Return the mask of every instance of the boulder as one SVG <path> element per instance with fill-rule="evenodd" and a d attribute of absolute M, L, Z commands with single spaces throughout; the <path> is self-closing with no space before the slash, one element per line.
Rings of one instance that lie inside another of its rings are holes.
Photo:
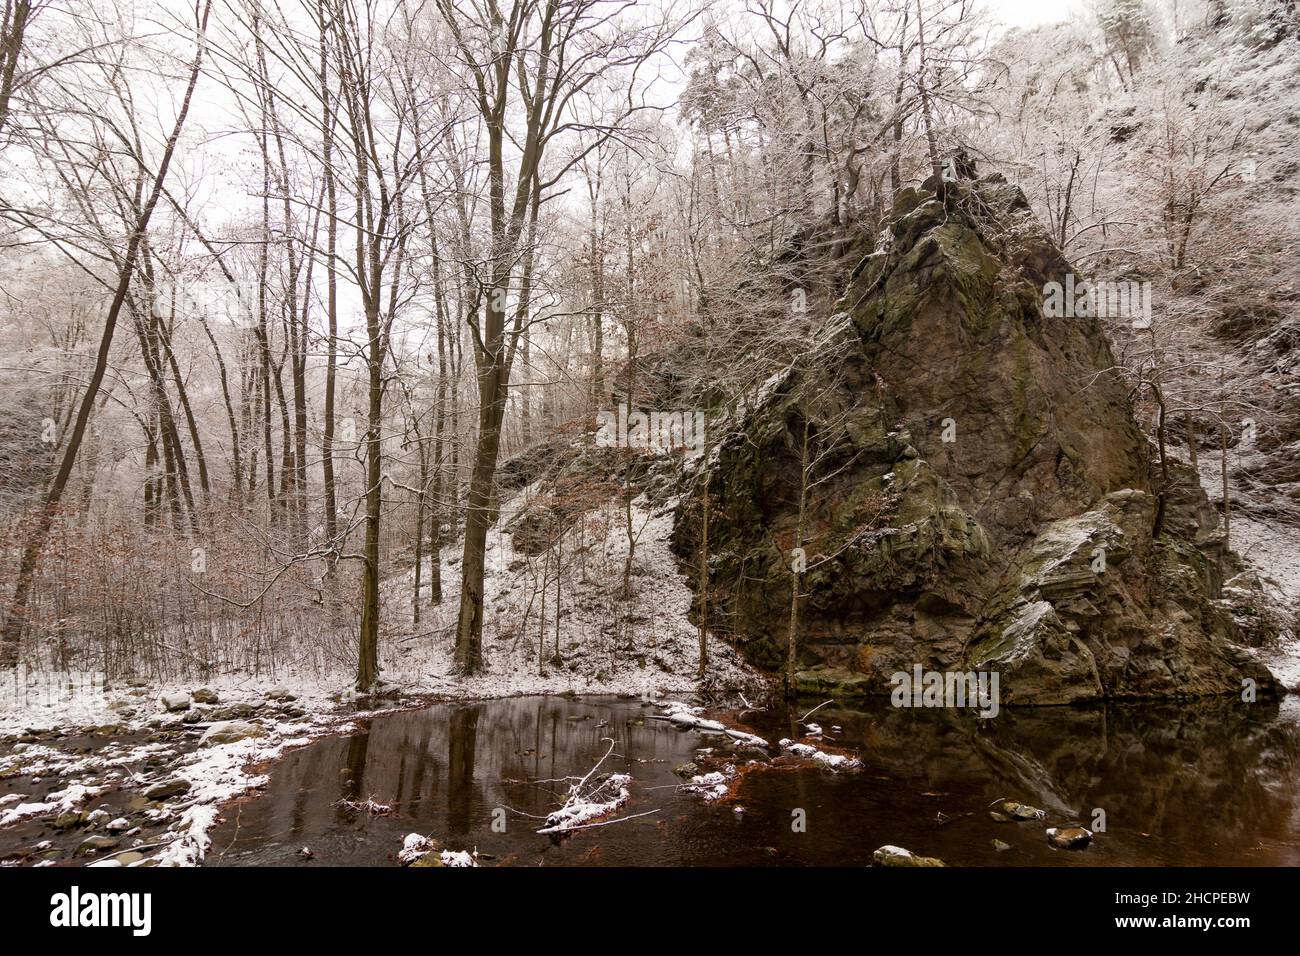
<path fill-rule="evenodd" d="M 185 794 L 192 788 L 190 782 L 178 777 L 175 777 L 155 783 L 144 790 L 144 796 L 150 800 L 158 801 Z"/>
<path fill-rule="evenodd" d="M 1060 849 L 1078 850 L 1085 849 L 1089 846 L 1093 838 L 1091 831 L 1085 828 L 1076 826 L 1057 828 L 1047 828 L 1046 833 L 1049 844 L 1055 848 Z"/>
<path fill-rule="evenodd" d="M 436 839 L 416 833 L 409 833 L 404 839 L 403 846 L 398 855 L 398 860 L 403 866 L 426 867 L 431 866 L 442 867 L 441 854 L 443 847 Z"/>
<path fill-rule="evenodd" d="M 211 746 L 230 743 L 246 739 L 259 738 L 267 735 L 267 730 L 259 724 L 242 720 L 227 720 L 212 724 L 205 732 L 199 741 L 201 746 Z"/>
<path fill-rule="evenodd" d="M 75 852 L 75 856 L 82 856 L 116 848 L 120 842 L 119 838 L 110 836 L 95 835 L 86 838 L 79 844 Z"/>
<path fill-rule="evenodd" d="M 235 702 L 223 706 L 210 714 L 214 720 L 221 721 L 244 720 L 254 716 L 259 708 L 258 705 L 246 702 Z"/>
<path fill-rule="evenodd" d="M 180 712 L 189 710 L 192 704 L 192 699 L 188 693 L 181 692 L 160 695 L 159 702 L 165 711 L 172 712 Z"/>
<path fill-rule="evenodd" d="M 1023 822 L 1031 820 L 1039 820 L 1046 817 L 1045 811 L 1015 801 L 1005 800 L 996 801 L 989 811 L 990 817 L 996 822 Z"/>
<path fill-rule="evenodd" d="M 200 688 L 192 692 L 191 697 L 195 703 L 207 705 L 214 705 L 220 702 L 219 695 L 214 691 L 208 688 Z"/>
<path fill-rule="evenodd" d="M 919 189 L 901 194 L 885 236 L 845 262 L 838 310 L 824 320 L 805 356 L 760 387 L 697 473 L 690 469 L 675 516 L 673 550 L 684 562 L 697 560 L 703 532 L 698 498 L 706 489 L 718 505 L 709 510 L 709 593 L 713 619 L 727 621 L 740 651 L 756 666 L 779 672 L 784 668 L 792 581 L 791 556 L 800 522 L 801 448 L 806 425 L 817 469 L 804 516 L 801 628 L 796 669 L 799 691 L 836 697 L 890 694 L 892 674 L 912 670 L 997 672 L 1001 704 L 1061 704 L 1112 698 L 1169 698 L 1237 694 L 1249 678 L 1264 696 L 1277 689 L 1271 675 L 1241 648 L 1242 630 L 1218 600 L 1227 555 L 1213 510 L 1190 469 L 1169 461 L 1167 481 L 1134 417 L 1129 392 L 1098 319 L 1047 315 L 1044 290 L 1074 271 L 1015 187 L 996 175 L 949 184 L 945 201 Z"/>
<path fill-rule="evenodd" d="M 896 868 L 896 867 L 945 867 L 946 863 L 936 858 L 919 856 L 904 848 L 892 845 L 884 845 L 873 852 L 873 860 L 877 866 Z"/>

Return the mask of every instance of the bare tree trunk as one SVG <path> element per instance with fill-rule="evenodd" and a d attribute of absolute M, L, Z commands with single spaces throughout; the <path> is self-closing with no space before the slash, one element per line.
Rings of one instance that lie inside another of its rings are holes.
<path fill-rule="evenodd" d="M 1231 547 L 1231 499 L 1228 462 L 1229 448 L 1228 428 L 1222 419 L 1219 426 L 1220 436 L 1220 459 L 1221 485 L 1224 528 L 1224 543 L 1225 549 Z"/>
<path fill-rule="evenodd" d="M 334 460 L 335 404 L 337 366 L 337 264 L 336 260 L 338 221 L 337 189 L 333 161 L 335 113 L 331 105 L 328 71 L 326 11 L 324 0 L 318 0 L 317 13 L 320 25 L 320 54 L 319 77 L 322 106 L 322 161 L 326 200 L 327 229 L 326 246 L 326 306 L 328 334 L 323 413 L 322 456 L 325 536 L 331 548 L 338 548 L 337 505 Z"/>
<path fill-rule="evenodd" d="M 0 29 L 0 134 L 5 129 L 10 113 L 10 105 L 15 83 L 17 63 L 22 53 L 25 31 L 31 17 L 32 9 L 32 0 L 14 0 L 12 7 L 5 5 L 5 17 Z"/>
<path fill-rule="evenodd" d="M 538 652 L 538 676 L 546 676 L 545 663 L 546 625 L 547 624 L 546 607 L 548 592 L 548 574 L 550 558 L 550 553 L 549 549 L 543 553 L 542 568 L 542 578 L 540 591 L 541 597 L 539 613 Z"/>
<path fill-rule="evenodd" d="M 270 518 L 273 523 L 276 515 L 272 422 L 271 374 L 272 366 L 268 312 L 268 278 L 270 233 L 269 216 L 270 173 L 265 131 L 258 135 L 263 171 L 263 186 L 261 230 L 262 236 L 258 259 L 258 316 L 256 334 L 259 345 L 261 366 L 262 432 L 266 491 Z"/>
<path fill-rule="evenodd" d="M 372 293 L 374 301 L 368 305 L 366 320 L 369 345 L 367 357 L 368 377 L 368 425 L 366 439 L 366 478 L 365 513 L 366 517 L 363 553 L 362 609 L 360 628 L 357 689 L 362 692 L 370 691 L 378 683 L 379 583 L 379 547 L 382 494 L 381 440 L 382 436 L 382 378 L 383 356 L 377 293 Z"/>
<path fill-rule="evenodd" d="M 525 329 L 522 336 L 521 348 L 523 380 L 519 384 L 521 435 L 521 443 L 526 448 L 532 444 L 532 433 L 531 394 L 529 388 L 529 381 L 531 377 L 532 360 L 531 351 L 531 336 L 529 331 Z"/>
<path fill-rule="evenodd" d="M 707 644 L 709 601 L 709 540 L 710 494 L 706 476 L 702 502 L 702 535 L 698 576 L 699 603 L 698 622 L 699 658 L 697 677 L 701 679 L 705 677 L 708 666 L 708 651 Z"/>
<path fill-rule="evenodd" d="M 625 189 L 623 200 L 626 263 L 624 317 L 628 353 L 626 406 L 629 421 L 634 410 L 638 348 L 634 304 L 635 288 L 634 250 L 631 219 L 630 179 L 625 179 Z M 625 600 L 631 597 L 631 587 L 630 579 L 635 557 L 636 539 L 632 511 L 633 489 L 631 477 L 632 469 L 628 467 L 624 482 L 624 504 L 625 530 L 628 549 L 623 571 L 623 595 Z"/>
<path fill-rule="evenodd" d="M 420 462 L 420 475 L 416 505 L 416 517 L 414 535 L 414 576 L 412 600 L 413 624 L 418 625 L 420 621 L 421 586 L 422 582 L 423 540 L 425 501 L 425 490 L 428 480 L 428 471 L 427 452 L 417 433 L 418 451 Z"/>
<path fill-rule="evenodd" d="M 896 197 L 902 187 L 901 166 L 902 141 L 904 132 L 903 99 L 906 82 L 906 33 L 908 18 L 908 8 L 903 6 L 898 48 L 899 65 L 897 81 L 893 102 L 894 112 L 891 126 L 892 144 L 889 156 L 889 169 L 891 196 Z"/>
<path fill-rule="evenodd" d="M 563 659 L 561 651 L 561 622 L 562 600 L 562 568 L 563 546 L 563 528 L 561 528 L 556 543 L 555 613 L 554 642 L 554 656 L 553 661 L 557 667 L 563 666 Z"/>
<path fill-rule="evenodd" d="M 162 329 L 162 343 L 177 392 L 177 397 L 187 423 L 187 428 L 194 451 L 200 486 L 205 506 L 210 502 L 210 481 L 199 429 L 179 365 L 171 344 L 171 330 L 164 325 Z"/>
<path fill-rule="evenodd" d="M 940 160 L 936 135 L 934 131 L 930 96 L 927 86 L 926 72 L 928 68 L 924 32 L 924 21 L 921 0 L 917 0 L 918 21 L 917 26 L 919 58 L 917 80 L 923 124 L 932 173 L 935 180 L 936 195 L 942 200 L 945 192 L 942 164 Z"/>
<path fill-rule="evenodd" d="M 796 683 L 798 636 L 800 617 L 800 598 L 803 562 L 791 556 L 791 604 L 784 683 L 787 696 L 794 696 Z M 802 549 L 804 544 L 807 492 L 809 481 L 809 421 L 804 418 L 800 458 L 801 481 L 798 514 L 794 544 L 794 549 Z"/>
<path fill-rule="evenodd" d="M 151 395 L 158 417 L 166 480 L 174 517 L 178 528 L 180 507 L 176 494 L 177 487 L 183 490 L 190 518 L 191 530 L 197 531 L 194 502 L 184 455 L 165 384 L 156 316 L 153 308 L 154 296 L 151 279 L 146 276 L 145 300 L 142 304 L 128 295 L 129 307 L 149 382 Z"/>
<path fill-rule="evenodd" d="M 472 674 L 482 666 L 481 637 L 483 618 L 483 583 L 486 541 L 492 518 L 491 510 L 496 466 L 500 443 L 500 431 L 506 403 L 506 397 L 501 367 L 494 364 L 480 373 L 480 409 L 477 439 L 468 494 L 462 561 L 462 582 L 455 654 L 456 667 L 464 674 Z"/>
<path fill-rule="evenodd" d="M 448 440 L 447 429 L 448 373 L 449 369 L 447 335 L 450 324 L 447 308 L 438 246 L 435 238 L 433 244 L 433 268 L 434 278 L 438 365 L 438 381 L 435 416 L 434 485 L 430 509 L 430 604 L 439 605 L 443 599 L 440 555 L 443 541 L 443 521 L 448 509 L 445 499 L 448 484 L 445 472 L 447 457 L 446 444 Z"/>

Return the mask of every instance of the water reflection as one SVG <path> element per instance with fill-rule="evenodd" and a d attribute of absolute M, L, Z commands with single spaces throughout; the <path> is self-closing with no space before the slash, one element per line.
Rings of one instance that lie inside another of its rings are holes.
<path fill-rule="evenodd" d="M 856 775 L 777 767 L 747 775 L 733 803 L 712 807 L 676 790 L 673 770 L 701 747 L 722 742 L 651 720 L 637 703 L 610 699 L 519 698 L 470 704 L 450 704 L 365 721 L 353 737 L 322 740 L 287 757 L 273 769 L 266 793 L 226 812 L 227 822 L 214 833 L 211 864 L 300 864 L 296 849 L 307 844 L 316 856 L 312 864 L 390 864 L 405 832 L 431 833 L 453 849 L 477 848 L 500 862 L 555 865 L 865 864 L 879 845 L 892 842 L 962 865 L 1300 864 L 1300 736 L 1294 716 L 1280 714 L 1275 704 L 1226 702 L 1097 708 L 1004 709 L 996 720 L 981 722 L 964 712 L 827 706 L 815 718 L 824 728 L 839 726 L 838 744 L 858 750 L 866 767 Z M 615 748 L 604 769 L 630 773 L 636 781 L 627 814 L 656 810 L 651 816 L 583 833 L 557 846 L 533 831 L 566 790 L 565 775 L 584 774 L 611 745 Z M 1107 828 L 1088 851 L 1073 854 L 1048 848 L 1041 824 L 999 824 L 985 810 L 998 797 L 1014 798 L 1049 811 L 1048 824 L 1094 820 L 1094 810 L 1104 810 Z M 752 728 L 772 739 L 791 734 L 792 721 L 812 704 L 789 713 L 745 714 Z M 389 815 L 360 814 L 341 803 L 371 799 L 394 807 Z M 791 832 L 791 809 L 805 810 L 807 831 Z M 493 810 L 506 808 L 506 833 L 492 830 Z M 994 838 L 1012 846 L 1006 853 L 993 849 Z"/>

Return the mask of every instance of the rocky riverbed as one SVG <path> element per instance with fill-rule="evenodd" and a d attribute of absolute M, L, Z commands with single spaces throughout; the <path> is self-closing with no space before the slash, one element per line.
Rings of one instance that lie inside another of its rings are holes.
<path fill-rule="evenodd" d="M 307 709 L 287 688 L 222 693 L 207 687 L 158 693 L 141 679 L 109 690 L 109 721 L 77 726 L 31 727 L 0 738 L 0 865 L 80 864 L 142 866 L 200 863 L 207 846 L 207 830 L 217 821 L 221 803 L 265 780 L 255 769 L 320 735 L 349 729 L 349 713 Z"/>

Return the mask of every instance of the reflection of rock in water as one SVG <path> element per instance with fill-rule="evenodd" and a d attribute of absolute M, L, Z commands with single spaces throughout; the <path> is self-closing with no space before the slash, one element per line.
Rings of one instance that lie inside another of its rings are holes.
<path fill-rule="evenodd" d="M 969 715 L 944 708 L 924 711 L 876 708 L 866 711 L 836 710 L 824 720 L 843 724 L 847 736 L 869 740 L 870 754 L 886 771 L 907 778 L 923 777 L 928 790 L 960 789 L 962 784 L 981 779 L 993 797 L 1010 796 L 1090 824 L 1093 809 L 1104 809 L 1108 828 L 1149 833 L 1164 841 L 1201 840 L 1209 828 L 1223 847 L 1248 848 L 1268 837 L 1286 838 L 1295 801 L 1294 782 L 1300 770 L 1300 727 L 1281 717 L 1276 703 L 1245 704 L 1231 701 L 1201 701 L 1186 705 L 1115 704 L 1107 707 L 1004 710 L 997 720 L 979 722 Z"/>

